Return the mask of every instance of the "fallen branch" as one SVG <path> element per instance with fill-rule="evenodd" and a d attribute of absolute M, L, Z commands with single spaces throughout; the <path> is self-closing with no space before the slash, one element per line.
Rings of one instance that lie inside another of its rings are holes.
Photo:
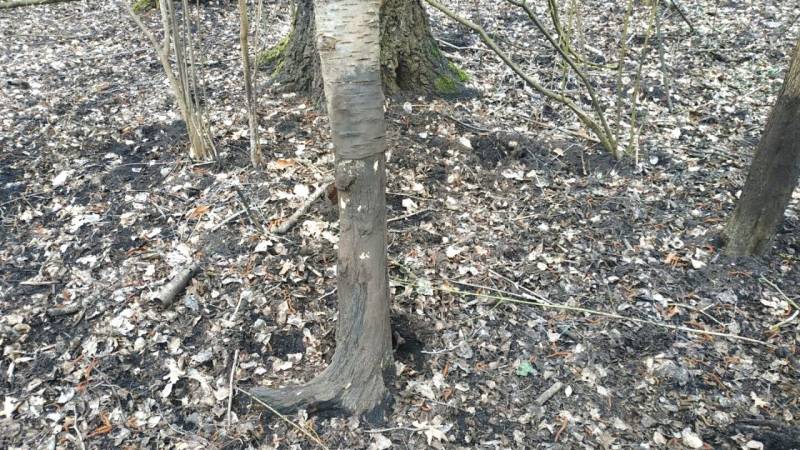
<path fill-rule="evenodd" d="M 563 383 L 557 381 L 549 388 L 537 397 L 534 402 L 538 406 L 542 406 L 548 401 L 557 393 L 562 389 Z"/>
<path fill-rule="evenodd" d="M 618 314 L 578 307 L 549 303 L 545 298 L 538 295 L 520 294 L 511 294 L 515 297 L 507 297 L 460 290 L 454 288 L 435 286 L 433 290 L 467 296 L 468 295 L 489 299 L 498 300 L 498 304 L 507 303 L 521 304 L 551 309 L 595 315 L 612 319 L 647 325 L 694 334 L 712 336 L 764 346 L 770 348 L 776 348 L 775 345 L 761 340 L 733 334 L 698 329 L 682 326 L 668 324 L 651 320 L 623 316 Z M 487 286 L 482 286 L 451 280 L 455 283 L 479 289 L 490 291 L 499 291 Z M 399 285 L 414 288 L 416 284 L 396 279 L 390 280 Z"/>
<path fill-rule="evenodd" d="M 80 311 L 83 306 L 79 303 L 74 304 L 61 307 L 55 307 L 47 309 L 46 314 L 52 318 L 66 316 L 74 314 Z"/>
<path fill-rule="evenodd" d="M 7 9 L 19 7 L 32 6 L 50 4 L 56 3 L 76 1 L 77 0 L 11 0 L 13 1 L 0 2 L 0 9 Z"/>
<path fill-rule="evenodd" d="M 153 298 L 156 302 L 157 300 L 165 306 L 171 305 L 176 299 L 179 294 L 184 290 L 199 268 L 199 264 L 195 263 L 190 266 L 179 271 L 174 278 L 163 286 Z"/>
<path fill-rule="evenodd" d="M 295 213 L 290 216 L 287 220 L 275 229 L 273 230 L 273 234 L 280 235 L 286 234 L 308 210 L 315 201 L 325 193 L 327 189 L 332 183 L 332 180 L 321 184 L 306 200 Z"/>

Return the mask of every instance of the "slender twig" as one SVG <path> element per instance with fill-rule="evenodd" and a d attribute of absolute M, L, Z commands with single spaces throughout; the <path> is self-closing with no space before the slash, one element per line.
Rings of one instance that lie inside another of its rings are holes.
<path fill-rule="evenodd" d="M 262 234 L 267 234 L 264 226 L 261 222 L 256 220 L 254 214 L 252 213 L 250 205 L 246 198 L 238 187 L 234 186 L 234 189 L 249 219 L 254 226 L 257 227 Z"/>
<path fill-rule="evenodd" d="M 200 159 L 205 159 L 210 155 L 216 157 L 217 153 L 203 114 L 199 105 L 197 79 L 194 69 L 193 52 L 191 48 L 191 36 L 185 36 L 191 33 L 187 25 L 188 19 L 184 16 L 184 28 L 182 33 L 178 28 L 180 23 L 175 12 L 173 0 L 164 0 L 159 2 L 164 36 L 160 43 L 134 10 L 131 2 L 126 2 L 128 15 L 149 41 L 156 52 L 178 103 L 178 108 L 186 124 L 191 148 L 190 152 L 191 156 Z M 187 66 L 184 49 L 188 47 L 191 67 Z M 175 56 L 175 70 L 173 70 L 170 55 L 174 50 Z M 184 15 L 189 15 L 188 7 L 184 4 Z"/>
<path fill-rule="evenodd" d="M 234 394 L 234 384 L 235 372 L 237 368 L 237 365 L 239 350 L 235 349 L 232 360 L 232 364 L 230 372 L 229 381 L 229 393 L 227 407 L 227 426 L 231 428 L 232 422 L 232 406 Z"/>
<path fill-rule="evenodd" d="M 309 209 L 314 202 L 324 194 L 332 182 L 333 181 L 327 181 L 322 183 L 288 219 L 274 230 L 273 233 L 278 235 L 282 235 L 287 233 Z"/>
<path fill-rule="evenodd" d="M 535 300 L 524 299 L 523 295 L 511 294 L 523 298 L 506 297 L 462 290 L 443 286 L 434 286 L 433 290 L 461 295 L 471 295 L 496 300 L 500 303 L 510 303 L 541 307 L 547 309 L 551 309 L 595 315 L 612 319 L 653 326 L 694 334 L 713 336 L 760 345 L 771 348 L 777 347 L 765 341 L 732 334 L 698 329 L 664 323 L 651 320 L 623 316 L 618 314 L 567 305 L 550 303 L 540 295 L 533 296 Z M 402 280 L 392 279 L 395 283 L 413 288 L 413 284 L 406 283 Z M 480 288 L 491 291 L 495 289 L 481 285 Z M 457 283 L 473 286 L 462 282 Z"/>
<path fill-rule="evenodd" d="M 678 3 L 677 0 L 671 0 L 671 2 L 674 7 L 683 20 L 689 27 L 692 34 L 696 34 L 695 28 L 693 24 L 683 11 L 681 7 Z"/>
<path fill-rule="evenodd" d="M 522 68 L 512 60 L 511 56 L 504 52 L 481 26 L 467 19 L 463 18 L 436 0 L 424 0 L 430 5 L 457 22 L 477 33 L 483 42 L 515 73 L 521 78 L 533 89 L 549 99 L 561 103 L 573 112 L 583 124 L 591 130 L 600 140 L 603 146 L 607 151 L 612 152 L 616 145 L 614 138 L 605 133 L 604 129 L 590 117 L 572 100 L 560 94 L 545 87 L 535 79 L 524 72 Z"/>
<path fill-rule="evenodd" d="M 450 279 L 445 280 L 461 285 L 478 289 L 491 291 L 500 294 L 511 296 L 515 296 L 523 298 L 528 300 L 532 300 L 544 302 L 549 305 L 553 303 L 551 303 L 542 297 L 528 290 L 528 293 L 521 294 L 513 293 L 509 291 L 504 290 L 487 286 L 480 285 L 462 281 Z"/>
<path fill-rule="evenodd" d="M 657 15 L 655 24 L 656 28 L 656 33 L 659 49 L 659 63 L 662 74 L 662 82 L 665 88 L 665 94 L 667 98 L 667 105 L 669 113 L 673 111 L 673 107 L 671 91 L 671 78 L 670 69 L 667 67 L 665 55 L 665 48 L 661 26 L 661 16 Z M 660 4 L 661 0 L 656 0 L 656 5 Z"/>
<path fill-rule="evenodd" d="M 562 58 L 574 72 L 584 85 L 592 103 L 592 107 L 599 121 L 604 133 L 608 136 L 612 136 L 612 132 L 609 128 L 605 118 L 604 109 L 599 101 L 593 86 L 589 81 L 584 71 L 580 69 L 576 63 L 556 41 L 544 27 L 527 3 L 523 1 L 513 0 L 505 0 L 508 2 L 523 9 L 529 18 L 540 32 L 556 50 Z M 621 157 L 618 149 L 615 144 L 613 149 L 609 149 L 616 158 Z M 612 146 L 615 143 L 611 142 Z"/>
<path fill-rule="evenodd" d="M 669 303 L 668 305 L 672 305 L 691 310 L 703 315 L 719 325 L 724 326 L 724 324 L 720 321 L 711 315 L 707 313 L 703 310 L 684 303 Z"/>
<path fill-rule="evenodd" d="M 800 310 L 795 310 L 793 314 L 788 318 L 779 322 L 776 324 L 770 327 L 773 330 L 777 330 L 786 325 L 792 322 L 797 318 L 800 313 Z"/>
<path fill-rule="evenodd" d="M 618 63 L 616 77 L 616 102 L 615 119 L 616 133 L 615 137 L 618 143 L 622 138 L 622 108 L 624 96 L 623 76 L 627 54 L 627 41 L 631 15 L 633 10 L 633 0 L 628 0 L 623 21 L 622 33 L 620 39 L 620 44 L 618 56 Z"/>
<path fill-rule="evenodd" d="M 74 423 L 73 421 L 73 428 L 75 432 L 78 441 L 79 447 L 82 450 L 86 450 L 86 447 L 81 433 L 78 427 L 78 421 L 76 416 Z"/>
<path fill-rule="evenodd" d="M 390 428 L 370 429 L 366 430 L 362 430 L 363 433 L 381 433 L 395 431 L 409 431 L 416 432 L 421 430 L 417 428 L 405 427 L 388 427 Z"/>
<path fill-rule="evenodd" d="M 761 276 L 760 281 L 767 284 L 778 292 L 790 305 L 796 309 L 800 309 L 800 307 L 794 300 L 789 297 L 774 283 L 765 277 Z"/>
<path fill-rule="evenodd" d="M 25 201 L 26 198 L 37 196 L 42 196 L 40 195 L 47 193 L 44 191 L 40 191 L 42 192 L 35 192 L 33 193 L 20 195 L 19 197 L 12 199 L 2 203 L 0 203 L 0 207 L 6 206 L 6 205 L 20 201 Z"/>
<path fill-rule="evenodd" d="M 492 130 L 467 123 L 460 120 L 448 114 L 442 112 L 438 112 L 439 115 L 453 121 L 457 124 L 461 125 L 462 127 L 483 133 L 490 133 L 494 131 Z"/>
<path fill-rule="evenodd" d="M 76 1 L 74 0 L 13 0 L 5 2 L 0 2 L 0 9 L 7 9 L 19 7 L 31 6 L 48 4 L 65 2 Z"/>
<path fill-rule="evenodd" d="M 418 211 L 413 212 L 403 215 L 397 217 L 391 218 L 387 220 L 387 223 L 391 223 L 391 222 L 404 220 L 415 216 L 418 215 L 434 211 L 434 210 L 426 208 Z"/>
<path fill-rule="evenodd" d="M 264 162 L 260 147 L 258 131 L 258 125 L 254 94 L 248 43 L 249 25 L 248 14 L 246 0 L 238 0 L 238 5 L 240 17 L 240 47 L 241 53 L 244 85 L 246 97 L 248 116 L 251 164 L 257 168 L 261 167 Z"/>
<path fill-rule="evenodd" d="M 761 277 L 760 281 L 767 284 L 774 289 L 794 308 L 794 312 L 787 319 L 783 320 L 776 324 L 770 327 L 772 328 L 770 329 L 777 330 L 783 326 L 793 321 L 797 318 L 800 313 L 800 308 L 796 302 L 785 294 L 776 284 L 769 280 L 765 277 Z"/>
<path fill-rule="evenodd" d="M 575 50 L 570 43 L 570 35 L 563 29 L 561 20 L 559 14 L 557 4 L 555 0 L 548 0 L 548 10 L 554 29 L 565 52 L 569 54 L 582 64 L 594 67 L 606 67 L 612 69 L 616 68 L 614 64 L 600 64 L 589 61 Z M 582 43 L 582 47 L 589 50 L 605 59 L 605 55 L 601 52 L 594 48 Z M 571 1 L 570 19 L 576 15 L 575 6 Z M 569 26 L 573 26 L 570 22 Z"/>
<path fill-rule="evenodd" d="M 471 47 L 466 47 L 458 46 L 456 45 L 441 39 L 436 39 L 437 42 L 450 48 L 463 51 L 467 50 L 474 51 L 484 52 L 488 52 L 488 50 L 479 47 L 469 46 Z"/>
<path fill-rule="evenodd" d="M 328 448 L 321 440 L 320 438 L 307 429 L 289 419 L 285 416 L 257 397 L 245 390 L 237 387 L 236 390 L 244 394 L 267 409 L 272 413 L 279 417 L 282 420 L 300 432 L 322 448 L 327 450 Z"/>
<path fill-rule="evenodd" d="M 629 139 L 626 152 L 630 154 L 635 143 L 636 145 L 635 164 L 638 164 L 638 152 L 639 148 L 638 143 L 634 141 L 638 135 L 636 131 L 636 120 L 638 116 L 637 112 L 638 100 L 641 90 L 641 82 L 644 63 L 650 49 L 650 40 L 652 36 L 657 13 L 658 0 L 652 0 L 653 2 L 651 14 L 642 49 L 639 59 L 634 86 L 634 90 L 631 101 L 632 103 L 630 117 L 630 130 Z"/>

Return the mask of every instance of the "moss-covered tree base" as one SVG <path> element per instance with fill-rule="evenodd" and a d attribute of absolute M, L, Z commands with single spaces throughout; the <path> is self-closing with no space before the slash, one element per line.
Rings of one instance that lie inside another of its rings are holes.
<path fill-rule="evenodd" d="M 465 92 L 463 84 L 467 79 L 467 74 L 453 65 L 444 57 L 430 31 L 427 15 L 419 0 L 384 0 L 381 10 L 381 60 L 384 90 L 388 96 L 403 92 L 416 92 L 443 95 L 457 95 Z M 314 12 L 312 0 L 298 0 L 291 33 L 275 46 L 258 56 L 258 63 L 272 74 L 273 81 L 279 83 L 286 90 L 307 93 L 321 105 L 324 98 L 319 58 L 314 43 Z"/>

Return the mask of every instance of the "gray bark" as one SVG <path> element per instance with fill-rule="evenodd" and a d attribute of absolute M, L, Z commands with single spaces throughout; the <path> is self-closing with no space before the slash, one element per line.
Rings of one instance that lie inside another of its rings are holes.
<path fill-rule="evenodd" d="M 381 0 L 316 0 L 316 32 L 335 152 L 335 178 L 340 214 L 340 237 L 337 273 L 339 308 L 335 353 L 329 366 L 316 378 L 305 385 L 280 389 L 255 388 L 253 394 L 280 412 L 288 412 L 301 408 L 312 410 L 335 409 L 351 414 L 366 414 L 371 421 L 381 421 L 391 400 L 388 390 L 394 371 L 391 344 L 386 246 L 385 185 L 385 122 L 383 114 L 384 98 L 381 85 L 378 15 Z"/>
<path fill-rule="evenodd" d="M 750 168 L 747 179 L 740 198 L 725 230 L 726 252 L 734 256 L 762 254 L 768 250 L 772 241 L 783 218 L 800 174 L 800 40 L 794 50 L 791 63 L 778 99 L 771 112 L 765 129 Z"/>

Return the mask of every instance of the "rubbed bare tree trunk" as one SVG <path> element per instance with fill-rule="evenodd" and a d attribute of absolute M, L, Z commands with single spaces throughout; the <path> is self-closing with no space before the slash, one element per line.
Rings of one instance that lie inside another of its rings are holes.
<path fill-rule="evenodd" d="M 767 124 L 759 144 L 740 198 L 725 230 L 726 250 L 731 255 L 750 255 L 761 254 L 768 250 L 790 200 L 800 174 L 800 40 L 794 50 L 789 69 L 781 91 L 768 119 Z"/>
<path fill-rule="evenodd" d="M 335 177 L 340 215 L 339 259 L 337 268 L 339 309 L 335 352 L 330 364 L 317 378 L 302 386 L 277 389 L 256 388 L 252 393 L 278 411 L 337 409 L 355 415 L 366 414 L 371 421 L 381 421 L 391 400 L 387 387 L 391 382 L 394 370 L 391 348 L 386 242 L 385 191 L 385 123 L 383 114 L 384 98 L 381 84 L 378 16 L 381 0 L 316 0 L 316 32 L 335 152 Z"/>
<path fill-rule="evenodd" d="M 381 7 L 380 21 L 381 29 L 381 67 L 385 92 L 390 95 L 403 91 L 430 92 L 442 95 L 453 95 L 462 92 L 466 74 L 448 62 L 441 52 L 436 41 L 431 34 L 427 14 L 419 0 L 384 0 Z M 259 62 L 272 70 L 273 80 L 281 83 L 286 89 L 310 94 L 314 98 L 322 98 L 322 78 L 319 55 L 314 44 L 314 5 L 312 0 L 297 0 L 292 32 L 276 46 L 262 54 Z"/>

